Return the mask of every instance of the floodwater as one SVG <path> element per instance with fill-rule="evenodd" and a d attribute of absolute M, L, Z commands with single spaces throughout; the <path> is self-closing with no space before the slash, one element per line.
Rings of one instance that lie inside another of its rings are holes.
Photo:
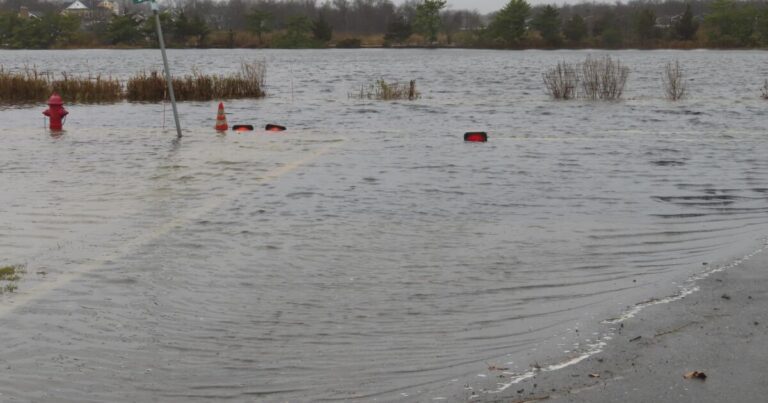
<path fill-rule="evenodd" d="M 569 360 L 610 339 L 608 325 L 600 324 L 642 301 L 674 295 L 689 277 L 758 250 L 768 232 L 768 115 L 759 91 L 768 72 L 768 54 L 763 52 L 669 51 L 626 51 L 610 53 L 632 69 L 622 103 L 549 101 L 542 86 L 541 72 L 561 60 L 576 62 L 600 51 L 337 50 L 319 51 L 243 50 L 169 51 L 174 73 L 235 71 L 241 61 L 263 60 L 268 64 L 268 99 L 226 101 L 229 123 L 288 125 L 285 134 L 253 133 L 217 135 L 213 130 L 217 101 L 179 104 L 186 136 L 176 142 L 169 105 L 153 104 L 71 105 L 63 136 L 52 136 L 43 129 L 42 105 L 0 108 L 0 264 L 27 264 L 16 292 L 0 294 L 0 401 L 320 401 L 324 400 L 401 401 L 464 400 L 495 391 L 478 387 L 501 374 L 499 386 L 536 365 L 552 365 Z M 0 64 L 12 69 L 28 65 L 47 70 L 125 76 L 161 66 L 159 51 L 0 51 Z M 413 102 L 360 101 L 346 96 L 365 82 L 380 78 L 405 81 L 415 79 L 423 97 Z M 689 98 L 676 104 L 662 99 L 661 74 L 664 63 L 678 59 L 689 77 Z M 465 144 L 461 136 L 468 130 L 489 131 L 488 144 Z M 490 365 L 510 368 L 504 373 L 487 370 Z"/>

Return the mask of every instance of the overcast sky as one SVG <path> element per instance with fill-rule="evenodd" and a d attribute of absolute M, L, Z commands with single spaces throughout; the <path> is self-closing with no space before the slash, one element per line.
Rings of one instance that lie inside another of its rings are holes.
<path fill-rule="evenodd" d="M 472 10 L 476 9 L 482 13 L 487 13 L 497 11 L 507 4 L 509 0 L 448 0 L 448 4 L 450 8 L 455 10 L 464 9 Z M 528 0 L 529 4 L 533 5 L 544 4 L 562 4 L 564 0 Z M 404 1 L 401 0 L 395 0 L 395 3 L 400 4 Z M 573 4 L 579 1 L 570 1 L 569 3 Z"/>
<path fill-rule="evenodd" d="M 509 1 L 507 0 L 448 0 L 448 4 L 450 8 L 455 9 L 476 9 L 482 13 L 486 13 L 499 10 Z"/>

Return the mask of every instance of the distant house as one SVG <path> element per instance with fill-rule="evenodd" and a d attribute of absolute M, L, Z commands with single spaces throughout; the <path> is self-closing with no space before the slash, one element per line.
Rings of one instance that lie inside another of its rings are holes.
<path fill-rule="evenodd" d="M 75 0 L 75 1 L 65 8 L 61 13 L 63 15 L 73 15 L 83 17 L 89 17 L 92 10 L 79 0 Z"/>
<path fill-rule="evenodd" d="M 40 19 L 40 17 L 39 13 L 31 11 L 25 6 L 21 6 L 19 10 L 18 18 L 25 20 L 31 20 Z"/>
<path fill-rule="evenodd" d="M 105 0 L 97 3 L 97 9 L 103 10 L 108 12 L 112 15 L 122 15 L 120 8 L 120 5 L 115 1 Z"/>
<path fill-rule="evenodd" d="M 80 17 L 84 24 L 88 24 L 96 22 L 107 21 L 114 15 L 121 15 L 120 5 L 117 2 L 109 0 L 104 0 L 97 3 L 86 0 L 76 0 L 60 12 L 63 15 L 71 15 Z M 87 5 L 86 2 L 90 3 L 91 7 Z"/>

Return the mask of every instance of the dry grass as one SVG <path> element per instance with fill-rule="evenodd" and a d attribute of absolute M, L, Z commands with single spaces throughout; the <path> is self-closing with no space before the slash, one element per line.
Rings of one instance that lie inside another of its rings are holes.
<path fill-rule="evenodd" d="M 242 63 L 240 72 L 230 75 L 206 75 L 196 71 L 189 75 L 173 79 L 174 94 L 178 101 L 194 100 L 201 101 L 219 99 L 244 98 L 260 98 L 265 96 L 264 88 L 266 77 L 266 64 L 259 62 L 254 63 Z M 165 77 L 157 72 L 143 72 L 129 78 L 126 87 L 126 96 L 129 101 L 157 102 L 167 98 L 167 89 Z"/>
<path fill-rule="evenodd" d="M 26 67 L 22 70 L 15 72 L 7 71 L 0 65 L 0 103 L 31 103 L 45 101 L 55 91 L 61 94 L 65 102 L 86 103 L 114 102 L 122 99 L 122 87 L 118 80 L 110 78 L 103 79 L 100 75 L 83 77 L 71 76 L 62 72 L 62 78 L 56 80 L 53 73 L 41 73 L 35 68 Z"/>
<path fill-rule="evenodd" d="M 120 81 L 111 77 L 105 78 L 100 75 L 74 76 L 62 73 L 60 79 L 56 79 L 52 73 L 41 73 L 37 69 L 27 67 L 22 70 L 14 72 L 5 70 L 0 65 L 0 103 L 11 104 L 45 102 L 53 91 L 60 93 L 66 103 L 91 103 L 116 102 L 125 99 L 133 101 L 160 101 L 167 98 L 166 79 L 156 72 L 142 72 L 129 79 L 124 90 Z M 205 75 L 198 72 L 179 78 L 174 78 L 174 89 L 178 100 L 206 100 L 240 98 L 259 98 L 265 96 L 264 90 L 266 75 L 266 67 L 265 63 L 243 63 L 239 72 L 229 75 Z"/>
<path fill-rule="evenodd" d="M 542 75 L 543 79 L 548 92 L 552 98 L 566 100 L 575 98 L 577 94 L 577 88 L 579 80 L 576 68 L 572 65 L 565 62 L 560 62 L 554 67 Z"/>
<path fill-rule="evenodd" d="M 582 96 L 588 99 L 595 100 L 617 100 L 621 98 L 629 73 L 629 68 L 622 65 L 620 61 L 615 61 L 609 56 L 605 56 L 596 60 L 588 56 L 581 68 Z"/>
<path fill-rule="evenodd" d="M 361 85 L 360 91 L 355 93 L 350 93 L 348 97 L 358 99 L 387 100 L 414 100 L 420 98 L 420 94 L 416 89 L 416 84 L 415 80 L 411 80 L 408 84 L 396 82 L 389 83 L 382 79 L 366 84 Z"/>
<path fill-rule="evenodd" d="M 26 265 L 9 265 L 0 267 L 0 294 L 7 292 L 14 292 L 18 287 L 18 283 L 22 276 L 22 275 L 26 273 Z"/>
<path fill-rule="evenodd" d="M 30 103 L 45 100 L 51 94 L 50 77 L 48 74 L 40 73 L 34 68 L 25 67 L 24 70 L 17 72 L 11 72 L 6 70 L 0 65 L 0 103 Z"/>
<path fill-rule="evenodd" d="M 684 80 L 684 75 L 678 60 L 673 63 L 669 62 L 665 65 L 665 69 L 662 75 L 662 80 L 666 97 L 668 100 L 675 101 L 679 100 L 685 97 L 687 90 L 687 86 Z"/>
<path fill-rule="evenodd" d="M 71 77 L 65 73 L 62 73 L 63 79 L 50 82 L 51 90 L 60 93 L 66 102 L 83 103 L 91 103 L 116 102 L 122 99 L 122 87 L 120 82 L 116 79 L 108 78 L 104 79 L 100 75 L 83 77 Z"/>

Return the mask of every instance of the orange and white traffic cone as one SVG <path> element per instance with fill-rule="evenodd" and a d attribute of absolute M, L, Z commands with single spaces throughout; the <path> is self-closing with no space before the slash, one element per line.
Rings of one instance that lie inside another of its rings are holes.
<path fill-rule="evenodd" d="M 220 131 L 224 131 L 228 130 L 228 126 L 225 115 L 223 102 L 220 102 L 219 106 L 218 107 L 218 112 L 216 120 L 215 130 Z"/>

